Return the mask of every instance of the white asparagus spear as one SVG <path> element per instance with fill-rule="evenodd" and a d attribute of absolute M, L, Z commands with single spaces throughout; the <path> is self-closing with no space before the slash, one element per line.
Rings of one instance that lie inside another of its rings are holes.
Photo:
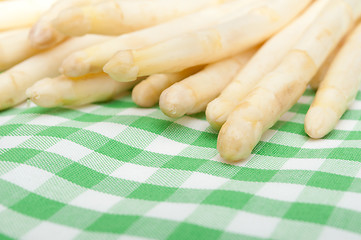
<path fill-rule="evenodd" d="M 49 10 L 44 13 L 32 28 L 29 34 L 29 38 L 31 43 L 33 47 L 40 49 L 50 48 L 65 39 L 66 37 L 65 35 L 58 31 L 52 26 L 52 22 L 58 15 L 61 11 L 70 7 L 81 6 L 87 4 L 92 4 L 102 1 L 100 0 L 59 0 L 54 4 L 53 4 Z"/>
<path fill-rule="evenodd" d="M 332 52 L 327 58 L 322 65 L 318 70 L 316 74 L 311 80 L 309 84 L 310 86 L 313 90 L 317 90 L 320 84 L 324 79 L 331 64 L 334 60 L 335 56 L 336 56 L 340 49 L 339 47 L 336 47 Z M 342 44 L 341 42 L 340 44 Z"/>
<path fill-rule="evenodd" d="M 37 82 L 32 86 L 26 90 L 27 97 L 36 104 L 42 107 L 56 107 L 68 105 L 83 105 L 95 102 L 107 101 L 117 97 L 134 86 L 138 81 L 122 83 L 112 80 L 106 73 L 98 73 L 96 74 L 91 74 L 75 79 L 70 79 L 63 75 L 53 78 L 46 78 Z"/>
<path fill-rule="evenodd" d="M 154 45 L 136 50 L 119 51 L 103 68 L 104 72 L 108 73 L 112 78 L 118 81 L 131 81 L 135 79 L 139 76 L 144 76 L 160 72 L 171 72 L 180 71 L 191 66 L 210 63 L 235 54 L 262 42 L 278 31 L 290 21 L 306 7 L 310 2 L 310 0 L 299 1 L 300 0 L 270 0 L 265 2 L 263 6 L 254 8 L 245 15 L 238 16 L 228 21 L 205 30 L 186 34 Z"/>
<path fill-rule="evenodd" d="M 11 67 L 29 57 L 39 52 L 39 50 L 32 48 L 28 40 L 28 36 L 29 28 L 24 29 L 19 29 L 3 32 L 0 33 L 0 71 L 6 70 Z"/>
<path fill-rule="evenodd" d="M 287 54 L 289 50 L 293 47 L 305 31 L 313 22 L 325 6 L 329 0 L 317 0 L 299 17 L 265 43 L 249 62 L 237 75 L 234 79 L 222 92 L 219 97 L 218 97 L 208 104 L 206 111 L 206 116 L 208 121 L 214 129 L 219 130 L 226 120 L 232 111 L 264 76 L 276 68 L 277 66 Z"/>
<path fill-rule="evenodd" d="M 73 36 L 79 36 L 87 33 L 91 33 L 111 35 L 118 35 L 124 33 L 133 31 L 158 24 L 202 9 L 211 6 L 220 4 L 224 2 L 219 0 L 151 0 L 153 1 L 145 0 L 130 1 L 118 0 L 100 2 L 98 4 L 76 7 L 67 9 L 61 12 L 53 22 L 54 27 L 66 35 Z"/>
<path fill-rule="evenodd" d="M 321 138 L 331 132 L 343 114 L 347 109 L 349 105 L 353 102 L 355 98 L 361 83 L 361 24 L 359 24 L 340 50 L 330 67 L 325 78 L 321 83 L 312 104 L 305 117 L 305 130 L 308 135 L 313 138 Z"/>
<path fill-rule="evenodd" d="M 171 86 L 162 93 L 160 98 L 159 105 L 162 112 L 168 116 L 175 118 L 183 116 L 185 114 L 192 114 L 204 111 L 208 103 L 220 94 L 220 93 L 242 67 L 246 64 L 256 51 L 257 48 L 253 48 L 238 55 L 231 58 L 228 58 L 209 65 L 199 72 Z"/>
<path fill-rule="evenodd" d="M 62 74 L 72 77 L 81 76 L 90 73 L 101 72 L 103 67 L 111 58 L 114 54 L 120 50 L 135 49 L 153 44 L 174 37 L 178 35 L 212 26 L 218 23 L 223 18 L 234 12 L 241 14 L 245 12 L 251 7 L 259 5 L 262 1 L 246 0 L 239 0 L 227 3 L 226 3 L 216 7 L 212 7 L 165 23 L 131 33 L 123 35 L 107 42 L 82 50 L 71 55 L 62 63 Z"/>
<path fill-rule="evenodd" d="M 308 83 L 331 51 L 336 47 L 338 43 L 352 25 L 354 20 L 357 16 L 353 16 L 350 8 L 357 8 L 361 6 L 361 1 L 355 0 L 350 7 L 342 1 L 332 0 L 298 42 L 276 69 L 265 77 L 256 87 L 236 108 L 230 115 L 225 123 L 222 127 L 218 136 L 218 142 L 217 147 L 220 154 L 226 161 L 235 161 L 243 159 L 249 156 L 252 150 L 260 139 L 262 134 L 276 122 L 282 114 L 288 110 L 298 99 L 303 93 Z"/>
<path fill-rule="evenodd" d="M 59 75 L 58 69 L 63 59 L 72 52 L 83 48 L 106 40 L 108 37 L 104 36 L 88 35 L 87 36 L 71 39 L 47 51 L 37 54 L 18 64 L 6 71 L 0 74 L 0 109 L 8 108 L 17 104 L 25 100 L 26 98 L 25 93 L 26 89 L 32 85 L 37 81 L 46 77 L 54 77 Z"/>
<path fill-rule="evenodd" d="M 0 31 L 10 30 L 12 29 L 30 27 L 34 23 L 35 23 L 42 13 L 46 11 L 56 0 L 17 0 L 15 1 L 6 1 L 0 2 L 0 12 L 1 10 L 0 19 Z"/>
<path fill-rule="evenodd" d="M 330 66 L 334 60 L 337 55 L 344 44 L 345 41 L 350 35 L 353 32 L 354 28 L 353 26 L 349 31 L 338 44 L 337 46 L 331 53 L 324 62 L 316 74 L 311 80 L 309 84 L 310 86 L 313 90 L 317 90 L 320 84 L 324 79 L 328 71 Z"/>
<path fill-rule="evenodd" d="M 187 77 L 199 71 L 203 66 L 198 66 L 187 69 L 180 72 L 175 73 L 155 74 L 148 77 L 144 80 L 137 84 L 132 91 L 132 100 L 138 105 L 142 107 L 151 107 L 158 103 L 161 93 L 166 89 L 175 83 L 182 80 Z"/>

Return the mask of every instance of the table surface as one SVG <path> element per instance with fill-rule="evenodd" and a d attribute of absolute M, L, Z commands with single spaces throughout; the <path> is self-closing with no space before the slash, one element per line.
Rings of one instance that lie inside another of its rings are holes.
<path fill-rule="evenodd" d="M 322 140 L 311 140 L 305 134 L 303 124 L 305 114 L 315 94 L 309 88 L 295 106 L 288 112 L 267 132 L 246 161 L 233 165 L 225 164 L 216 151 L 217 133 L 210 128 L 203 113 L 172 120 L 162 114 L 159 108 L 144 109 L 136 107 L 129 96 L 114 101 L 77 108 L 63 108 L 47 109 L 25 104 L 0 113 L 0 239 L 14 238 L 29 239 L 261 239 L 361 239 L 361 93 L 332 133 Z"/>

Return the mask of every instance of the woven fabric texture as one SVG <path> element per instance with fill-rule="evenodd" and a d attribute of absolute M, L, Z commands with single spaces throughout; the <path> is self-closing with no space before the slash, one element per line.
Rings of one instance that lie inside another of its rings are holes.
<path fill-rule="evenodd" d="M 246 161 L 234 165 L 224 164 L 216 150 L 217 133 L 210 128 L 203 113 L 176 119 L 167 118 L 158 108 L 145 109 L 139 108 L 127 97 L 107 103 L 95 104 L 79 108 L 66 108 L 46 109 L 27 104 L 0 112 L 0 239 L 210 239 L 361 239 L 361 91 L 354 103 L 344 115 L 334 131 L 322 140 L 312 140 L 304 133 L 303 120 L 315 93 L 308 89 L 295 106 L 288 112 L 267 132 Z"/>

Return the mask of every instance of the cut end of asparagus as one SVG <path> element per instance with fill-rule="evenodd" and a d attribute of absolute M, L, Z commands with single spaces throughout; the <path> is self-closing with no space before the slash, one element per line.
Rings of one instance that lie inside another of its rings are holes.
<path fill-rule="evenodd" d="M 211 102 L 207 105 L 206 112 L 206 117 L 212 128 L 216 130 L 220 130 L 222 126 L 226 121 L 229 115 L 233 108 L 233 107 L 228 106 L 232 104 L 226 104 L 228 103 L 224 101 L 221 99 L 217 98 Z"/>
<path fill-rule="evenodd" d="M 138 106 L 145 107 L 151 107 L 155 105 L 158 101 L 159 99 L 159 95 L 156 90 L 152 87 L 152 85 L 144 81 L 138 84 L 133 88 L 132 93 L 132 99 Z"/>
<path fill-rule="evenodd" d="M 65 37 L 57 32 L 50 24 L 38 23 L 32 28 L 31 29 L 29 33 L 29 39 L 31 46 L 37 49 L 46 49 L 51 47 L 65 38 Z"/>
<path fill-rule="evenodd" d="M 64 74 L 65 76 L 72 77 L 78 77 L 83 76 L 89 73 L 90 73 L 91 69 L 90 64 L 84 59 L 87 59 L 87 55 L 83 52 L 76 52 L 65 59 L 59 69 L 60 73 Z"/>
<path fill-rule="evenodd" d="M 184 86 L 178 84 L 174 84 L 174 85 L 162 92 L 159 100 L 159 104 L 160 108 L 164 114 L 170 117 L 174 118 L 178 118 L 188 113 L 194 106 L 196 101 L 192 91 Z"/>
<path fill-rule="evenodd" d="M 236 109 L 232 111 L 227 120 L 220 130 L 218 137 L 217 147 L 220 154 L 222 158 L 226 161 L 232 162 L 239 161 L 243 160 L 249 157 L 253 149 L 259 141 L 262 135 L 264 126 L 264 115 L 259 109 L 248 102 L 244 102 L 239 104 Z"/>
<path fill-rule="evenodd" d="M 52 22 L 53 27 L 64 34 L 70 36 L 79 36 L 84 35 L 88 32 L 91 27 L 91 22 L 84 15 L 80 8 L 71 8 L 69 9 L 63 10 L 63 11 L 59 13 L 58 17 L 54 20 Z"/>
<path fill-rule="evenodd" d="M 61 99 L 56 97 L 60 95 L 59 94 L 57 88 L 55 88 L 51 85 L 46 82 L 50 80 L 50 78 L 46 78 L 36 83 L 31 87 L 26 90 L 26 96 L 33 102 L 37 105 L 39 106 L 48 108 L 53 107 L 61 106 Z"/>
<path fill-rule="evenodd" d="M 123 82 L 127 82 L 136 80 L 138 76 L 139 71 L 139 67 L 135 65 L 133 55 L 130 49 L 126 51 L 121 51 L 116 54 L 104 67 L 103 70 L 112 78 L 117 81 Z"/>
<path fill-rule="evenodd" d="M 307 113 L 305 119 L 305 132 L 312 138 L 317 139 L 322 138 L 330 132 L 331 132 L 335 125 L 337 124 L 338 118 L 337 114 L 331 109 L 318 106 L 314 107 L 311 107 Z"/>
<path fill-rule="evenodd" d="M 249 138 L 248 134 L 242 134 L 248 131 L 249 132 L 253 131 L 251 124 L 247 122 L 242 121 L 236 125 L 232 124 L 226 122 L 222 127 L 218 135 L 217 148 L 222 158 L 227 162 L 234 162 L 241 161 L 247 158 L 251 153 L 253 147 Z"/>

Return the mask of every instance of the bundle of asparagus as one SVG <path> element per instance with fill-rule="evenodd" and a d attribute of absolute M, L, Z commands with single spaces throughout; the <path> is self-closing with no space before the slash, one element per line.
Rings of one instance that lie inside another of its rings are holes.
<path fill-rule="evenodd" d="M 0 1 L 1 16 L 0 33 L 0 70 L 7 70 L 0 74 L 0 85 L 3 92 L 0 98 L 0 109 L 9 108 L 29 98 L 39 106 L 50 107 L 69 105 L 78 105 L 114 99 L 133 87 L 132 98 L 141 107 L 151 107 L 158 103 L 163 113 L 173 118 L 204 111 L 211 126 L 219 130 L 218 149 L 225 161 L 237 161 L 247 158 L 264 133 L 288 110 L 294 105 L 309 84 L 318 91 L 305 119 L 305 131 L 311 138 L 321 138 L 331 131 L 355 97 L 361 82 L 361 22 L 361 0 L 207 0 L 194 1 L 182 0 L 34 0 L 26 18 L 16 14 L 24 14 L 14 9 L 22 7 L 22 0 L 12 1 Z"/>

